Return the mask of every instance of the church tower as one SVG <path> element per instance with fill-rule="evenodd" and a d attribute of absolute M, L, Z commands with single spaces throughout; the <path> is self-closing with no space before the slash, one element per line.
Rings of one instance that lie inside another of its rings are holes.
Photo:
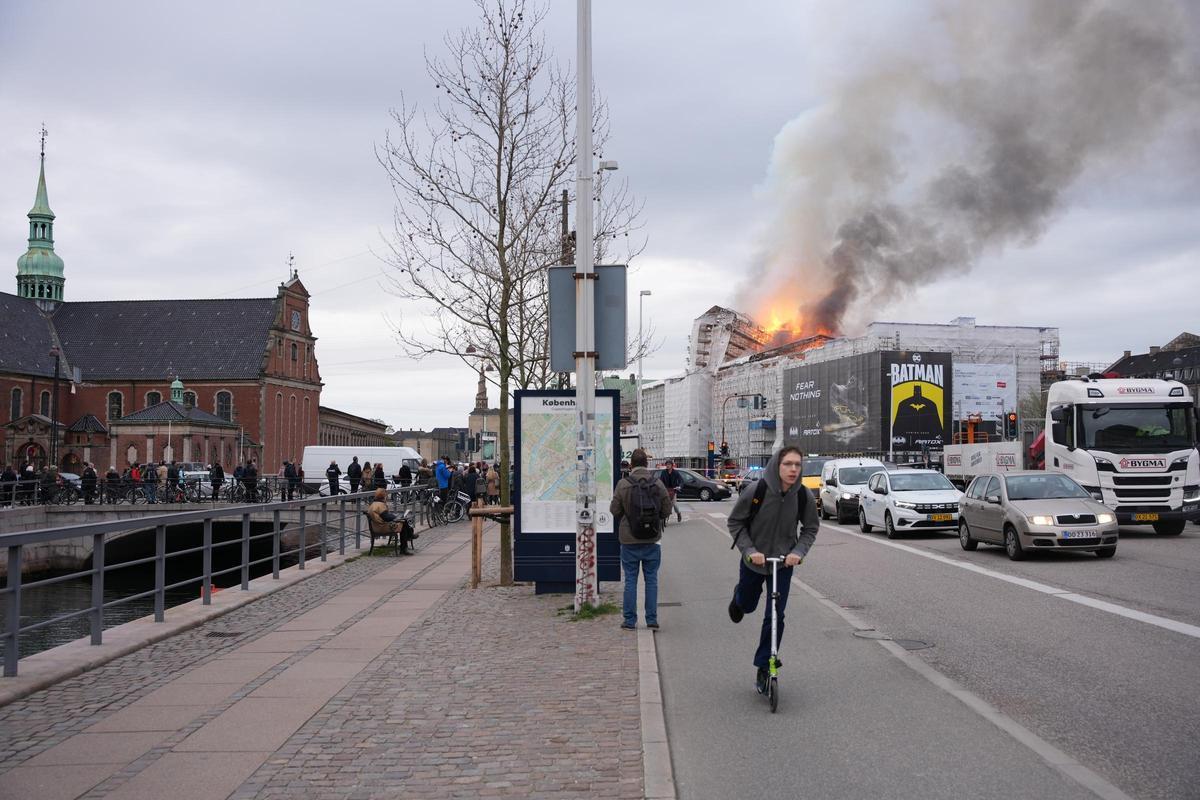
<path fill-rule="evenodd" d="M 54 252 L 53 235 L 53 223 L 55 216 L 49 207 L 44 168 L 46 131 L 43 127 L 41 139 L 41 168 L 34 206 L 28 214 L 30 222 L 29 249 L 17 261 L 17 288 L 19 296 L 34 299 L 43 311 L 52 312 L 64 298 L 64 261 Z"/>

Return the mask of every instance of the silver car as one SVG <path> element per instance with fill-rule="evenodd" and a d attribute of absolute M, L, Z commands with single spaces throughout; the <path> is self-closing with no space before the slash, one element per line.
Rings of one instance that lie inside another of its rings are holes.
<path fill-rule="evenodd" d="M 1019 471 L 999 474 L 983 474 L 974 479 L 960 502 L 959 538 L 963 550 L 975 550 L 979 542 L 1002 545 L 1011 560 L 1022 560 L 1030 550 L 1091 551 L 1101 558 L 1110 558 L 1117 552 L 1118 528 L 1115 514 L 1065 474 L 1040 471 Z"/>

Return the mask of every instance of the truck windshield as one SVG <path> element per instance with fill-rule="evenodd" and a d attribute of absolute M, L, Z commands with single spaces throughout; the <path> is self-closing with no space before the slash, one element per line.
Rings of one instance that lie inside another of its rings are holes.
<path fill-rule="evenodd" d="M 877 465 L 864 467 L 844 468 L 838 471 L 838 480 L 840 485 L 854 485 L 865 484 L 870 477 L 877 472 L 883 471 L 883 467 Z"/>
<path fill-rule="evenodd" d="M 1116 452 L 1164 452 L 1194 447 L 1195 441 L 1190 403 L 1176 404 L 1147 404 L 1108 406 L 1081 406 L 1079 415 L 1083 446 L 1088 449 L 1097 449 Z"/>

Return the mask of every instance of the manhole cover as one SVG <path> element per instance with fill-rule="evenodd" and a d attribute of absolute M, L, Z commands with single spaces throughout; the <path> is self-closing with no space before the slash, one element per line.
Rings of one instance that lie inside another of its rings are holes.
<path fill-rule="evenodd" d="M 873 640 L 881 640 L 886 641 L 891 640 L 890 636 L 874 630 L 857 630 L 852 632 L 854 637 Z"/>
<path fill-rule="evenodd" d="M 221 631 L 212 631 L 205 634 L 206 638 L 237 638 L 246 634 L 243 632 Z"/>
<path fill-rule="evenodd" d="M 930 648 L 934 645 L 931 643 L 919 640 L 901 639 L 895 639 L 894 642 L 905 649 L 910 651 Z"/>
<path fill-rule="evenodd" d="M 657 607 L 678 607 L 682 605 L 682 602 L 659 602 Z"/>

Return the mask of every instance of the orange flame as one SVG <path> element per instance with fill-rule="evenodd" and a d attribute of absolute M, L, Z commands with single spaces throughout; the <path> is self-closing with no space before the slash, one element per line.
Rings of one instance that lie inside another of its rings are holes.
<path fill-rule="evenodd" d="M 822 325 L 810 326 L 806 323 L 805 316 L 796 308 L 786 301 L 775 300 L 754 315 L 756 320 L 765 333 L 777 342 L 786 342 L 817 335 L 830 336 L 834 334 Z"/>

